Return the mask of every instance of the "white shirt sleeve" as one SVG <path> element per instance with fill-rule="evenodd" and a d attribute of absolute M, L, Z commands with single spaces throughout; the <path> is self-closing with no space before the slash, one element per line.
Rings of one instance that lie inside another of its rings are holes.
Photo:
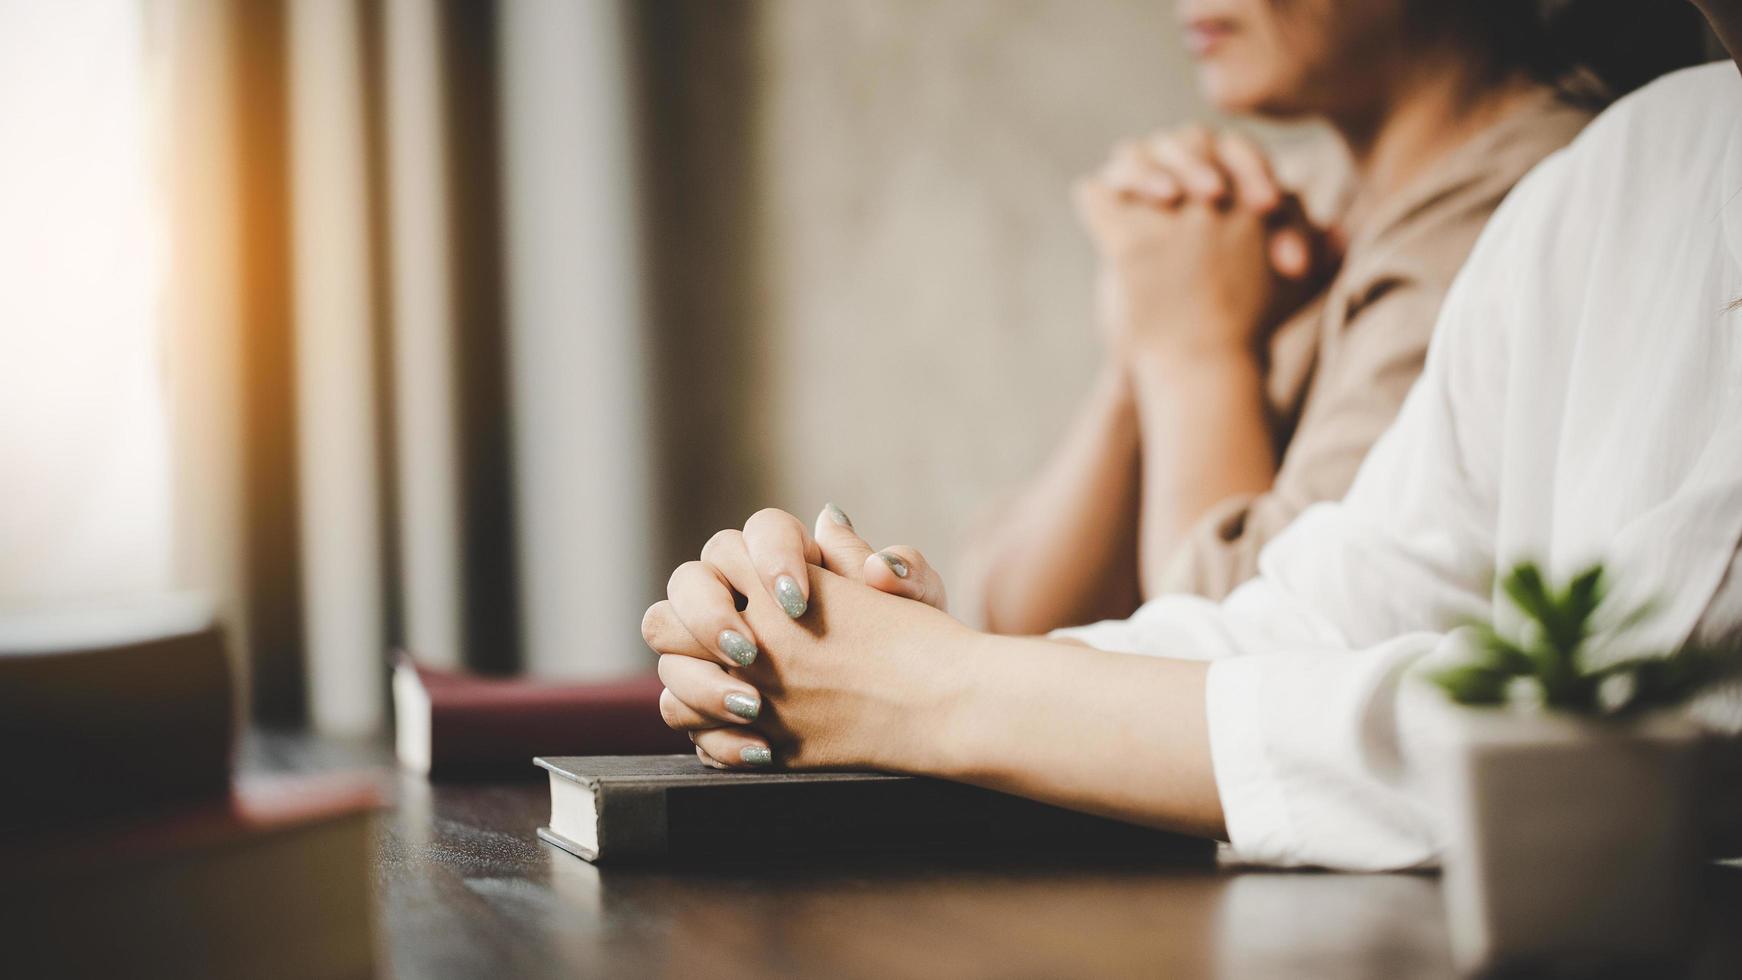
<path fill-rule="evenodd" d="M 1501 420 L 1504 412 L 1507 312 L 1498 301 L 1524 287 L 1511 254 L 1555 194 L 1540 168 L 1500 209 L 1447 298 L 1423 374 L 1391 430 L 1376 444 L 1345 501 L 1313 506 L 1262 553 L 1259 576 L 1218 604 L 1194 597 L 1168 595 L 1145 604 L 1132 618 L 1054 633 L 1108 650 L 1211 661 L 1206 694 L 1213 763 L 1230 839 L 1237 857 L 1254 863 L 1372 870 L 1430 865 L 1437 859 L 1439 832 L 1402 763 L 1413 735 L 1400 681 L 1415 662 L 1454 642 L 1446 632 L 1454 623 L 1489 616 Z"/>

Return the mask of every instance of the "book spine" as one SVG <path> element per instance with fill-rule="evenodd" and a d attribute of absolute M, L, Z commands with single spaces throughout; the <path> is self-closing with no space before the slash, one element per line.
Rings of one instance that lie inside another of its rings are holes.
<path fill-rule="evenodd" d="M 662 851 L 645 842 L 612 854 L 612 859 L 665 857 L 674 860 L 712 860 L 737 857 L 832 853 L 959 852 L 1029 851 L 1045 853 L 1108 853 L 1178 862 L 1198 862 L 1214 858 L 1214 842 L 1164 832 L 965 785 L 927 779 L 867 781 L 794 782 L 756 785 L 713 784 L 666 788 L 659 826 Z M 652 832 L 652 824 L 639 824 L 612 809 L 618 804 L 611 800 L 601 825 L 626 834 Z"/>
<path fill-rule="evenodd" d="M 663 786 L 627 784 L 608 785 L 601 783 L 595 793 L 598 834 L 598 860 L 617 862 L 657 861 L 668 856 L 671 850 L 667 788 Z"/>

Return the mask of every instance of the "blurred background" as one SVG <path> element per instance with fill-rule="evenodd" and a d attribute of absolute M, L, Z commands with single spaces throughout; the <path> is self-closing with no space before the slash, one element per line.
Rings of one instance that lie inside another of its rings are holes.
<path fill-rule="evenodd" d="M 0 595 L 12 605 L 181 589 L 212 595 L 230 628 L 258 721 L 369 734 L 386 725 L 384 651 L 406 645 L 434 664 L 568 677 L 614 677 L 652 666 L 637 627 L 671 568 L 762 505 L 810 518 L 832 499 L 875 544 L 918 544 L 949 578 L 973 521 L 1035 467 L 1058 436 L 1100 356 L 1091 318 L 1092 253 L 1068 206 L 1069 181 L 1100 163 L 1113 140 L 1200 115 L 1169 2 L 1121 0 L 0 0 Z"/>

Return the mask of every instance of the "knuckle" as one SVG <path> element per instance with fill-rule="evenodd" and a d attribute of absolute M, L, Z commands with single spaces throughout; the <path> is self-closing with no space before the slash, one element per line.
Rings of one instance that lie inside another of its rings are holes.
<path fill-rule="evenodd" d="M 696 560 L 690 560 L 681 564 L 673 571 L 666 584 L 668 595 L 687 578 L 691 577 L 705 570 L 704 562 Z"/>
<path fill-rule="evenodd" d="M 660 716 L 667 726 L 674 729 L 679 729 L 683 727 L 680 723 L 676 696 L 668 689 L 663 690 L 658 703 Z"/>
<path fill-rule="evenodd" d="M 702 550 L 702 560 L 706 562 L 735 550 L 742 550 L 743 544 L 743 533 L 735 528 L 727 528 L 714 533 L 705 544 Z"/>
<path fill-rule="evenodd" d="M 1216 135 L 1216 144 L 1221 149 L 1244 154 L 1256 151 L 1256 144 L 1244 134 L 1237 131 L 1229 130 Z"/>
<path fill-rule="evenodd" d="M 761 531 L 788 528 L 798 526 L 798 520 L 790 514 L 778 508 L 769 507 L 758 510 L 750 517 L 745 526 L 745 533 L 755 530 Z"/>
<path fill-rule="evenodd" d="M 698 729 L 690 732 L 691 741 L 712 759 L 719 760 L 724 755 L 719 731 L 715 729 Z"/>
<path fill-rule="evenodd" d="M 681 668 L 683 656 L 675 654 L 664 654 L 659 657 L 656 667 L 656 674 L 660 680 L 669 690 Z"/>
<path fill-rule="evenodd" d="M 645 642 L 651 646 L 657 641 L 670 614 L 670 604 L 668 600 L 662 599 L 650 605 L 644 614 L 641 624 L 641 634 Z"/>
<path fill-rule="evenodd" d="M 734 527 L 726 527 L 725 531 L 717 531 L 702 549 L 702 562 L 713 567 L 730 567 L 736 558 L 747 553 L 744 543 L 744 532 Z"/>
<path fill-rule="evenodd" d="M 1090 181 L 1083 184 L 1079 190 L 1078 205 L 1082 212 L 1092 221 L 1098 222 L 1104 221 L 1108 213 L 1113 206 L 1116 195 L 1114 191 L 1104 183 L 1097 181 Z"/>
<path fill-rule="evenodd" d="M 1193 147 L 1203 147 L 1211 143 L 1213 139 L 1213 133 L 1204 123 L 1194 121 L 1181 126 L 1177 132 L 1177 139 L 1186 145 Z"/>
<path fill-rule="evenodd" d="M 1120 143 L 1110 160 L 1105 172 L 1108 176 L 1121 175 L 1146 165 L 1149 159 L 1148 153 L 1142 142 L 1135 140 L 1127 140 Z"/>

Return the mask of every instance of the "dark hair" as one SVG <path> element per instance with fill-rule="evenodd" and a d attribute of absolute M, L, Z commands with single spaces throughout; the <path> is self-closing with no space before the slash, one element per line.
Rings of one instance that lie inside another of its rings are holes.
<path fill-rule="evenodd" d="M 1684 0 L 1425 0 L 1433 17 L 1466 34 L 1473 42 L 1491 53 L 1496 71 L 1522 70 L 1543 82 L 1568 87 L 1571 94 L 1599 101 L 1616 98 L 1668 72 L 1714 58 L 1714 46 L 1705 21 L 1696 8 Z"/>

